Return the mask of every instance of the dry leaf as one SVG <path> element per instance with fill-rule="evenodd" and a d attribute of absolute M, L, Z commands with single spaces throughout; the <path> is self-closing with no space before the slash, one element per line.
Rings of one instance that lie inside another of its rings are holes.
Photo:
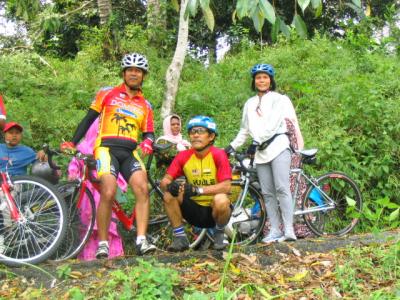
<path fill-rule="evenodd" d="M 243 253 L 242 254 L 241 252 L 240 257 L 245 259 L 245 260 L 251 264 L 254 264 L 256 262 L 257 258 L 257 256 L 255 255 L 247 255 Z"/>
<path fill-rule="evenodd" d="M 287 279 L 288 281 L 297 282 L 304 280 L 305 278 L 309 273 L 308 269 L 298 273 L 294 275 L 294 276 Z"/>
<path fill-rule="evenodd" d="M 69 275 L 69 277 L 76 279 L 82 278 L 83 276 L 83 274 L 81 272 L 77 271 L 71 271 Z"/>
<path fill-rule="evenodd" d="M 229 265 L 231 270 L 235 275 L 239 275 L 241 272 L 240 268 L 236 267 L 234 264 L 230 263 Z"/>
<path fill-rule="evenodd" d="M 333 299 L 339 298 L 343 298 L 341 294 L 339 293 L 335 287 L 332 287 L 331 292 Z"/>

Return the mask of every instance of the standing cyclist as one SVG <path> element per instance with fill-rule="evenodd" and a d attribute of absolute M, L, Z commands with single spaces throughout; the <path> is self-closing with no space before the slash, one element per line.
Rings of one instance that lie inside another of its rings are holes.
<path fill-rule="evenodd" d="M 136 198 L 136 208 L 137 236 L 136 240 L 137 252 L 140 255 L 153 251 L 157 248 L 146 240 L 146 235 L 149 217 L 149 207 L 150 203 L 147 177 L 144 166 L 137 152 L 138 145 L 144 155 L 152 154 L 154 137 L 153 111 L 150 104 L 144 97 L 142 93 L 142 86 L 143 80 L 148 71 L 148 62 L 145 56 L 137 53 L 132 53 L 124 56 L 121 63 L 123 81 L 121 85 L 111 88 L 106 88 L 99 91 L 91 105 L 87 114 L 79 125 L 73 137 L 71 142 L 64 142 L 61 146 L 62 150 L 74 149 L 96 118 L 100 115 L 99 133 L 95 146 L 94 153 L 98 165 L 97 170 L 100 181 L 100 203 L 97 209 L 98 236 L 99 244 L 96 254 L 96 258 L 105 258 L 109 255 L 108 232 L 111 220 L 112 202 L 116 194 L 118 173 L 120 172 L 133 190 Z M 142 141 L 139 145 L 140 133 Z"/>
<path fill-rule="evenodd" d="M 298 122 L 292 103 L 287 96 L 275 92 L 276 84 L 274 79 L 275 73 L 274 68 L 268 64 L 257 64 L 251 69 L 252 83 L 252 89 L 258 94 L 248 99 L 244 106 L 240 131 L 232 142 L 225 150 L 228 154 L 244 144 L 247 138 L 251 136 L 252 142 L 246 153 L 254 156 L 257 172 L 271 227 L 269 234 L 261 241 L 265 243 L 297 240 L 293 227 L 293 205 L 290 187 L 290 172 L 291 154 L 285 118 Z M 280 227 L 282 220 L 284 232 L 282 232 Z"/>
<path fill-rule="evenodd" d="M 160 184 L 164 192 L 164 205 L 173 229 L 174 239 L 168 250 L 174 252 L 184 251 L 189 248 L 189 243 L 183 227 L 182 217 L 192 225 L 202 228 L 215 228 L 214 239 L 215 239 L 214 248 L 221 251 L 225 246 L 224 241 L 224 229 L 230 218 L 231 212 L 230 201 L 228 197 L 231 187 L 231 168 L 227 157 L 223 150 L 213 146 L 217 133 L 216 124 L 212 118 L 205 116 L 196 116 L 189 121 L 187 127 L 192 148 L 179 152 L 172 162 Z M 184 174 L 187 183 L 181 185 L 176 179 Z"/>

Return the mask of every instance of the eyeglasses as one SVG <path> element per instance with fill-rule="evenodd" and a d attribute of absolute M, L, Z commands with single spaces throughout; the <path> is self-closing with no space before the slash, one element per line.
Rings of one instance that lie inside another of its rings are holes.
<path fill-rule="evenodd" d="M 197 134 L 201 135 L 206 133 L 209 131 L 205 128 L 201 127 L 197 128 L 193 128 L 189 130 L 189 135 L 193 135 Z"/>

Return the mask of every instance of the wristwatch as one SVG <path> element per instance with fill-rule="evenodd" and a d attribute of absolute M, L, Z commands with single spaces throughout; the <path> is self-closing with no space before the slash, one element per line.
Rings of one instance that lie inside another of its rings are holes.
<path fill-rule="evenodd" d="M 204 193 L 204 189 L 201 187 L 197 187 L 197 193 L 198 195 L 202 195 Z"/>

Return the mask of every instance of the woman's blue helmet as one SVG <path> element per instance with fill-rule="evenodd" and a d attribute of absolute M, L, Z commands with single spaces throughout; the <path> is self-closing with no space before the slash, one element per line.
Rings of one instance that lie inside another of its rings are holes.
<path fill-rule="evenodd" d="M 275 76 L 275 71 L 272 65 L 268 64 L 257 64 L 253 66 L 251 70 L 251 77 L 252 75 L 253 79 L 256 74 L 261 72 L 266 73 L 270 76 L 273 77 Z"/>
<path fill-rule="evenodd" d="M 194 127 L 203 127 L 207 129 L 211 132 L 217 134 L 217 127 L 215 122 L 213 118 L 207 116 L 199 115 L 197 116 L 196 116 L 191 119 L 190 120 L 187 125 L 187 130 L 189 131 Z"/>

